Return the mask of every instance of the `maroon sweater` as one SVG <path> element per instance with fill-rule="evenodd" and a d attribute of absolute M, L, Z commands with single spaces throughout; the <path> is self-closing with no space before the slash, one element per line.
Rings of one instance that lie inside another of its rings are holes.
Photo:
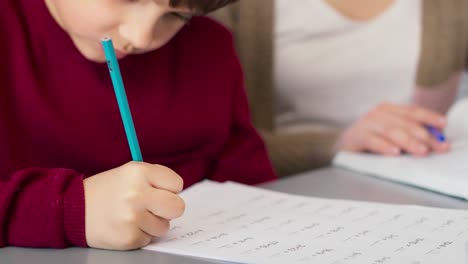
<path fill-rule="evenodd" d="M 105 65 L 87 61 L 76 49 L 66 33 L 57 25 L 45 7 L 44 0 L 0 0 L 0 246 L 63 247 L 72 245 L 86 246 L 83 178 L 121 165 L 132 160 L 109 75 Z M 232 43 L 232 37 L 223 27 L 206 18 L 194 18 L 170 43 L 158 50 L 142 55 L 129 56 L 121 61 L 121 68 L 144 160 L 170 167 L 185 179 L 185 188 L 205 178 L 221 181 L 231 180 L 249 184 L 264 182 L 275 178 L 263 144 L 251 124 L 241 71 Z"/>

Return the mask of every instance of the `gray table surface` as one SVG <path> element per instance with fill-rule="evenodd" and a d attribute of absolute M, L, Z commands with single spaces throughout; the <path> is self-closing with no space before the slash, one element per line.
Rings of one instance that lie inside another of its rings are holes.
<path fill-rule="evenodd" d="M 306 173 L 260 186 L 267 189 L 296 194 L 326 198 L 346 199 L 401 204 L 413 204 L 436 207 L 468 209 L 468 202 L 419 189 L 355 173 L 337 168 L 328 168 Z M 72 248 L 63 250 L 45 249 L 9 248 L 0 249 L 0 264 L 26 264 L 30 263 L 45 264 L 57 264 L 62 263 L 73 264 L 77 263 L 94 264 L 102 263 L 129 264 L 178 264 L 193 263 L 197 264 L 208 263 L 213 263 L 212 261 L 165 254 L 142 250 L 123 252 L 90 249 Z"/>

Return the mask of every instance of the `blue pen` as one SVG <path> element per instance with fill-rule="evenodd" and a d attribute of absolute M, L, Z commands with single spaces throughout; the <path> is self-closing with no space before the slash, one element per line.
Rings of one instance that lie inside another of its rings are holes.
<path fill-rule="evenodd" d="M 446 138 L 444 134 L 436 128 L 428 125 L 426 128 L 432 136 L 440 142 L 445 142 L 446 140 Z"/>
<path fill-rule="evenodd" d="M 107 62 L 117 101 L 119 108 L 125 131 L 127 138 L 133 161 L 143 161 L 143 160 L 139 144 L 134 125 L 123 82 L 119 66 L 112 41 L 112 39 L 108 38 L 102 39 L 102 44 Z"/>

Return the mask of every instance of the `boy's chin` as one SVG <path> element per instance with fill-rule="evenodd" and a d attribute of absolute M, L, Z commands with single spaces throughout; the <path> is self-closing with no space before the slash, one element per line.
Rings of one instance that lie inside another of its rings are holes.
<path fill-rule="evenodd" d="M 92 62 L 101 63 L 105 63 L 106 61 L 105 55 L 103 54 L 92 54 L 81 52 L 82 55 L 88 60 Z"/>
<path fill-rule="evenodd" d="M 92 62 L 99 63 L 106 63 L 106 58 L 104 53 L 103 50 L 96 51 L 90 50 L 92 51 L 80 50 L 79 50 L 82 56 L 86 58 L 88 60 Z M 119 55 L 116 50 L 117 59 L 119 60 L 122 59 L 127 56 L 127 54 L 123 55 Z"/>
<path fill-rule="evenodd" d="M 88 49 L 82 48 L 77 45 L 75 45 L 78 50 L 83 57 L 88 60 L 92 62 L 101 63 L 105 63 L 106 61 L 105 55 L 103 51 L 104 50 L 92 49 Z"/>

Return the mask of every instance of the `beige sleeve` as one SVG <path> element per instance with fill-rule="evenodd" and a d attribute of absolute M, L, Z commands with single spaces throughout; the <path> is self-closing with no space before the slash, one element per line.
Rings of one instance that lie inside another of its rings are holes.
<path fill-rule="evenodd" d="M 468 0 L 423 0 L 423 18 L 422 23 L 423 27 L 422 36 L 422 44 L 417 76 L 417 85 L 430 89 L 438 87 L 437 85 L 447 80 L 456 73 L 466 69 L 468 64 Z"/>
<path fill-rule="evenodd" d="M 270 131 L 273 129 L 274 107 L 273 60 L 273 0 L 250 0 L 248 1 L 242 1 L 217 11 L 212 15 L 217 19 L 229 27 L 233 32 L 236 42 L 237 51 L 243 68 L 246 87 L 249 99 L 253 122 L 257 128 Z"/>
<path fill-rule="evenodd" d="M 328 165 L 334 155 L 333 148 L 338 137 L 340 131 L 311 131 L 299 133 L 284 133 L 274 132 L 273 120 L 274 116 L 273 52 L 273 0 L 245 0 L 217 11 L 212 16 L 232 30 L 235 38 L 237 51 L 244 71 L 245 81 L 249 99 L 253 122 L 260 131 L 265 142 L 271 160 L 275 169 L 280 176 L 286 176 Z"/>
<path fill-rule="evenodd" d="M 280 177 L 283 177 L 318 168 L 329 165 L 335 153 L 334 147 L 340 133 L 338 130 L 334 132 L 325 132 L 311 131 L 299 133 L 277 133 L 263 132 L 262 136 L 265 142 L 271 160 L 276 171 Z"/>

